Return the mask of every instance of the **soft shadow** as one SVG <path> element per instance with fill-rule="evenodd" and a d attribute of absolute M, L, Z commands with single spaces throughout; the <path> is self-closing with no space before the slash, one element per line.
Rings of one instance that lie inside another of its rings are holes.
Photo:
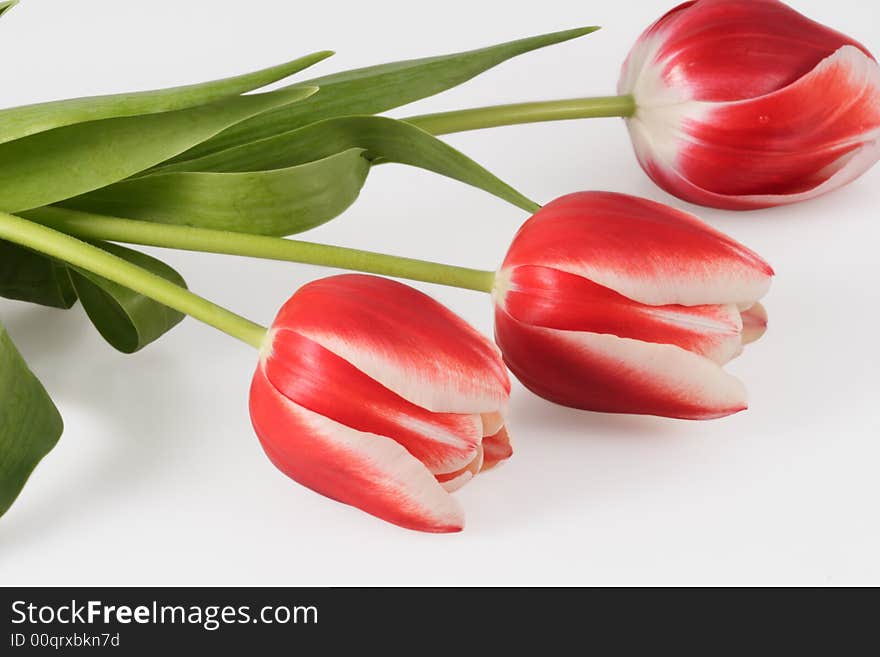
<path fill-rule="evenodd" d="M 69 532 L 87 515 L 93 519 L 110 502 L 127 495 L 133 495 L 144 486 L 157 482 L 156 472 L 167 464 L 168 453 L 179 438 L 175 432 L 160 430 L 178 424 L 183 407 L 195 404 L 195 400 L 184 398 L 189 386 L 168 385 L 169 381 L 183 380 L 177 360 L 160 347 L 151 353 L 140 353 L 135 358 L 112 354 L 96 358 L 92 368 L 82 367 L 82 355 L 69 353 L 56 359 L 53 366 L 69 374 L 53 381 L 53 395 L 63 414 L 75 410 L 82 416 L 84 408 L 90 419 L 98 419 L 89 440 L 100 440 L 98 447 L 89 447 L 101 455 L 90 462 L 76 461 L 77 471 L 68 479 L 42 477 L 28 482 L 22 494 L 27 495 L 29 486 L 38 484 L 42 489 L 39 500 L 28 505 L 25 513 L 16 513 L 15 505 L 0 521 L 0 557 L 11 558 L 22 549 L 34 549 L 52 536 Z M 66 433 L 60 437 L 59 446 L 83 432 Z M 144 372 L 158 373 L 149 380 L 144 380 Z"/>
<path fill-rule="evenodd" d="M 566 441 L 605 441 L 610 440 L 655 441 L 659 438 L 666 440 L 680 437 L 681 433 L 674 428 L 678 421 L 651 416 L 591 412 L 570 408 L 549 402 L 527 391 L 523 391 L 511 402 L 510 425 L 526 434 L 540 434 L 544 438 Z"/>
<path fill-rule="evenodd" d="M 655 452 L 668 454 L 670 449 L 688 450 L 688 442 L 702 439 L 702 432 L 694 432 L 694 422 L 649 416 L 612 414 L 582 411 L 553 404 L 523 389 L 514 393 L 509 420 L 516 454 L 510 462 L 478 477 L 462 491 L 466 495 L 465 508 L 487 507 L 483 496 L 493 496 L 493 512 L 482 515 L 469 531 L 489 536 L 510 531 L 517 526 L 550 516 L 562 518 L 575 517 L 585 504 L 612 508 L 665 483 L 668 473 L 643 466 Z M 527 464 L 523 462 L 524 451 L 532 457 Z M 526 487 L 531 493 L 522 495 L 521 488 Z"/>
<path fill-rule="evenodd" d="M 38 368 L 53 361 L 65 354 L 85 336 L 92 329 L 83 315 L 82 309 L 76 306 L 69 310 L 63 310 L 29 304 L 25 305 L 3 300 L 0 310 L 2 310 L 2 321 L 19 350 L 29 364 Z"/>

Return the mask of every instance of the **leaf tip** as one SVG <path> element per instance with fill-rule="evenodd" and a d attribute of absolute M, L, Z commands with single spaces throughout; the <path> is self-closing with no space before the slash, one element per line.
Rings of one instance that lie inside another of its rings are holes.
<path fill-rule="evenodd" d="M 304 100 L 313 96 L 320 91 L 320 87 L 316 85 L 305 85 L 307 86 L 298 87 L 303 93 L 301 100 Z"/>
<path fill-rule="evenodd" d="M 307 63 L 307 67 L 310 67 L 336 54 L 335 51 L 329 50 L 322 50 L 310 54 L 300 59 L 301 62 Z"/>
<path fill-rule="evenodd" d="M 1 16 L 14 7 L 19 3 L 19 0 L 7 0 L 4 2 L 0 2 L 0 16 Z"/>

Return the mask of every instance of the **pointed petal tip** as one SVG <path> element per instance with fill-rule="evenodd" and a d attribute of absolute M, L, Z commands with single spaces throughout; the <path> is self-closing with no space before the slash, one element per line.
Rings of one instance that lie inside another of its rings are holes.
<path fill-rule="evenodd" d="M 733 415 L 745 411 L 749 409 L 749 404 L 746 400 L 740 405 L 731 409 L 730 412 L 720 417 L 725 417 Z"/>
<path fill-rule="evenodd" d="M 459 533 L 463 531 L 465 526 L 463 519 L 460 524 L 450 525 L 431 533 L 446 534 L 452 534 Z"/>
<path fill-rule="evenodd" d="M 448 513 L 442 518 L 437 518 L 432 521 L 418 521 L 407 523 L 392 523 L 404 529 L 429 534 L 453 534 L 462 532 L 466 525 L 464 512 L 462 508 L 452 495 L 447 492 L 449 499 L 453 501 L 455 511 L 452 513 Z M 440 484 L 441 488 L 444 486 Z"/>
<path fill-rule="evenodd" d="M 379 519 L 402 529 L 428 534 L 454 534 L 462 532 L 465 527 L 465 520 L 463 515 L 458 518 L 450 519 L 445 522 L 434 524 L 421 524 L 413 523 L 393 522 L 379 516 L 373 516 Z"/>

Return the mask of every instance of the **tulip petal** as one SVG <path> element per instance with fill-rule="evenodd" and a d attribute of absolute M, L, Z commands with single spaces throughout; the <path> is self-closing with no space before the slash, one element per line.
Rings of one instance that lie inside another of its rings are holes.
<path fill-rule="evenodd" d="M 464 526 L 463 513 L 458 503 L 443 488 L 425 466 L 400 445 L 389 438 L 352 429 L 313 412 L 289 400 L 274 387 L 260 366 L 255 375 L 251 386 L 250 408 L 253 425 L 269 458 L 283 472 L 304 486 L 402 527 L 427 532 L 459 532 Z"/>
<path fill-rule="evenodd" d="M 508 431 L 506 426 L 502 426 L 495 434 L 485 437 L 482 444 L 483 450 L 483 459 L 481 471 L 485 471 L 492 468 L 511 457 L 513 453 Z"/>
<path fill-rule="evenodd" d="M 867 48 L 847 36 L 809 19 L 778 0 L 700 0 L 678 6 L 653 24 L 639 39 L 625 66 L 621 84 L 630 88 L 624 93 L 632 93 L 636 75 L 654 67 L 650 76 L 662 79 L 666 84 L 687 90 L 692 99 L 719 102 L 762 96 L 789 85 L 808 73 L 817 63 L 847 44 L 869 55 Z"/>
<path fill-rule="evenodd" d="M 777 0 L 700 0 L 679 6 L 652 25 L 637 42 L 624 65 L 618 93 L 634 95 L 638 109 L 627 122 L 638 161 L 652 179 L 664 189 L 688 201 L 718 208 L 748 210 L 798 202 L 822 195 L 855 180 L 880 159 L 880 68 L 869 51 L 860 43 L 807 18 Z"/>
<path fill-rule="evenodd" d="M 735 304 L 689 306 L 675 305 L 653 306 L 641 304 L 579 276 L 546 267 L 521 266 L 511 270 L 504 297 L 498 301 L 511 316 L 527 324 L 562 330 L 592 332 L 662 344 L 673 344 L 723 364 L 729 361 L 741 351 L 742 320 L 739 308 Z"/>
<path fill-rule="evenodd" d="M 753 210 L 797 203 L 818 197 L 845 186 L 858 178 L 880 160 L 880 141 L 873 141 L 841 158 L 832 168 L 839 167 L 826 181 L 810 190 L 797 194 L 767 194 L 732 196 L 713 193 L 695 185 L 671 168 L 659 165 L 653 160 L 641 162 L 646 173 L 662 188 L 687 201 L 709 207 L 730 210 Z"/>
<path fill-rule="evenodd" d="M 481 416 L 482 422 L 483 436 L 492 436 L 502 429 L 504 425 L 504 418 L 501 412 L 497 412 L 493 413 L 486 413 Z"/>
<path fill-rule="evenodd" d="M 456 472 L 436 476 L 437 480 L 446 491 L 450 493 L 454 492 L 458 490 L 471 480 L 474 476 L 480 472 L 483 465 L 483 450 L 480 446 L 473 460 L 463 468 Z"/>
<path fill-rule="evenodd" d="M 303 286 L 284 306 L 273 324 L 274 328 L 289 328 L 313 340 L 411 403 L 435 412 L 474 413 L 492 412 L 503 408 L 509 395 L 510 383 L 497 348 L 466 322 L 430 297 L 408 286 L 385 278 L 356 274 L 348 274 L 321 279 Z"/>
<path fill-rule="evenodd" d="M 728 374 L 716 363 L 676 346 L 650 343 L 605 334 L 565 331 L 527 325 L 513 318 L 501 308 L 496 308 L 496 339 L 511 370 L 525 386 L 540 396 L 563 405 L 593 411 L 646 414 L 686 419 L 711 419 L 735 413 L 747 407 L 745 389 L 739 380 Z"/>
<path fill-rule="evenodd" d="M 564 196 L 546 205 L 523 225 L 515 238 L 502 267 L 502 283 L 509 270 L 520 265 L 536 265 L 568 272 L 587 279 L 640 303 L 653 306 L 674 305 L 688 306 L 751 303 L 762 297 L 768 290 L 773 272 L 772 268 L 754 252 L 687 213 L 646 199 L 608 192 L 582 192 Z"/>
<path fill-rule="evenodd" d="M 845 184 L 862 173 L 874 163 L 879 154 L 875 144 L 880 137 L 880 66 L 856 47 L 845 46 L 819 64 L 813 71 L 780 91 L 750 100 L 704 107 L 699 117 L 686 119 L 682 128 L 684 134 L 677 157 L 671 166 L 677 174 L 708 194 L 737 198 L 753 207 L 802 200 L 830 190 L 829 179 L 837 175 L 833 186 Z"/>
<path fill-rule="evenodd" d="M 358 431 L 385 436 L 398 442 L 434 474 L 458 471 L 472 461 L 476 455 L 483 435 L 483 424 L 480 416 L 472 414 L 433 413 L 411 403 L 366 375 L 348 362 L 310 339 L 286 329 L 272 329 L 270 354 L 264 360 L 264 368 L 269 381 L 283 395 L 302 407 Z"/>
<path fill-rule="evenodd" d="M 742 343 L 746 345 L 756 341 L 762 337 L 767 330 L 768 322 L 768 315 L 766 310 L 761 303 L 757 303 L 742 312 L 743 331 L 742 336 Z"/>

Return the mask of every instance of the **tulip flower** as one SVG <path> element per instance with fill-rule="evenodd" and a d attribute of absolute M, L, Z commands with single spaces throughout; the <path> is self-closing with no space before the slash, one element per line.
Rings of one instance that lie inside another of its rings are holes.
<path fill-rule="evenodd" d="M 817 197 L 855 180 L 880 159 L 880 67 L 867 48 L 850 37 L 810 20 L 778 0 L 697 0 L 678 5 L 643 32 L 623 65 L 617 96 L 529 103 L 464 110 L 408 118 L 409 122 L 435 134 L 538 121 L 608 116 L 625 117 L 639 163 L 652 179 L 667 192 L 693 203 L 719 208 L 745 210 L 788 204 Z"/>
<path fill-rule="evenodd" d="M 207 324 L 259 350 L 260 358 L 251 385 L 250 410 L 253 426 L 268 456 L 283 472 L 309 488 L 404 527 L 431 532 L 451 532 L 463 529 L 463 511 L 450 494 L 479 474 L 513 455 L 504 418 L 511 385 L 498 348 L 455 314 L 421 292 L 392 280 L 358 274 L 341 275 L 306 284 L 285 303 L 271 327 L 267 329 L 186 289 L 174 281 L 87 242 L 20 217 L 0 212 L 0 238 L 41 252 Z M 155 242 L 188 236 L 190 249 L 203 238 L 216 245 L 238 243 L 244 253 L 255 245 L 294 248 L 302 245 L 289 240 L 167 225 L 154 233 Z M 0 348 L 17 370 L 19 396 L 27 399 L 26 412 L 49 400 L 0 327 Z M 151 224 L 137 221 L 106 218 L 97 222 L 98 231 L 114 226 L 136 231 Z M 47 432 L 61 430 L 57 412 L 51 426 L 32 425 Z"/>
<path fill-rule="evenodd" d="M 746 393 L 742 383 L 721 367 L 741 352 L 744 344 L 759 338 L 766 326 L 766 314 L 757 302 L 767 291 L 774 271 L 759 256 L 690 215 L 654 202 L 620 194 L 594 192 L 573 194 L 555 200 L 530 218 L 517 233 L 498 274 L 495 292 L 496 339 L 511 370 L 524 385 L 542 397 L 567 406 L 596 411 L 648 414 L 691 419 L 718 418 L 747 408 Z"/>
<path fill-rule="evenodd" d="M 429 532 L 461 531 L 465 517 L 458 503 L 450 494 L 478 474 L 512 455 L 502 415 L 509 395 L 509 379 L 496 347 L 456 315 L 426 295 L 400 283 L 377 277 L 353 274 L 322 279 L 303 286 L 285 303 L 272 325 L 252 383 L 250 399 L 251 420 L 267 455 L 282 472 L 313 490 L 401 526 Z"/>
<path fill-rule="evenodd" d="M 880 158 L 880 68 L 868 50 L 851 38 L 812 21 L 777 0 L 700 0 L 681 5 L 650 26 L 637 42 L 624 66 L 618 92 L 633 97 L 638 110 L 627 122 L 638 159 L 645 171 L 663 188 L 681 198 L 704 205 L 730 209 L 747 209 L 787 204 L 816 197 L 856 179 Z"/>
<path fill-rule="evenodd" d="M 747 407 L 745 387 L 722 367 L 741 352 L 743 346 L 759 338 L 767 327 L 767 313 L 758 301 L 768 290 L 774 270 L 752 251 L 686 213 L 658 203 L 626 195 L 602 192 L 583 192 L 563 196 L 540 209 L 519 229 L 498 272 L 473 269 L 290 239 L 228 234 L 185 227 L 146 225 L 137 221 L 67 213 L 55 217 L 56 226 L 81 238 L 123 241 L 333 266 L 491 293 L 496 301 L 496 340 L 510 369 L 532 391 L 555 402 L 586 410 L 647 414 L 690 419 L 716 418 Z M 345 320 L 365 331 L 380 330 L 375 311 L 366 307 Z M 380 329 L 396 336 L 429 332 L 399 323 Z M 433 341 L 424 343 L 439 353 L 450 346 Z M 313 312 L 324 321 L 336 321 L 324 310 Z M 461 412 L 463 408 L 451 406 L 428 410 Z"/>

